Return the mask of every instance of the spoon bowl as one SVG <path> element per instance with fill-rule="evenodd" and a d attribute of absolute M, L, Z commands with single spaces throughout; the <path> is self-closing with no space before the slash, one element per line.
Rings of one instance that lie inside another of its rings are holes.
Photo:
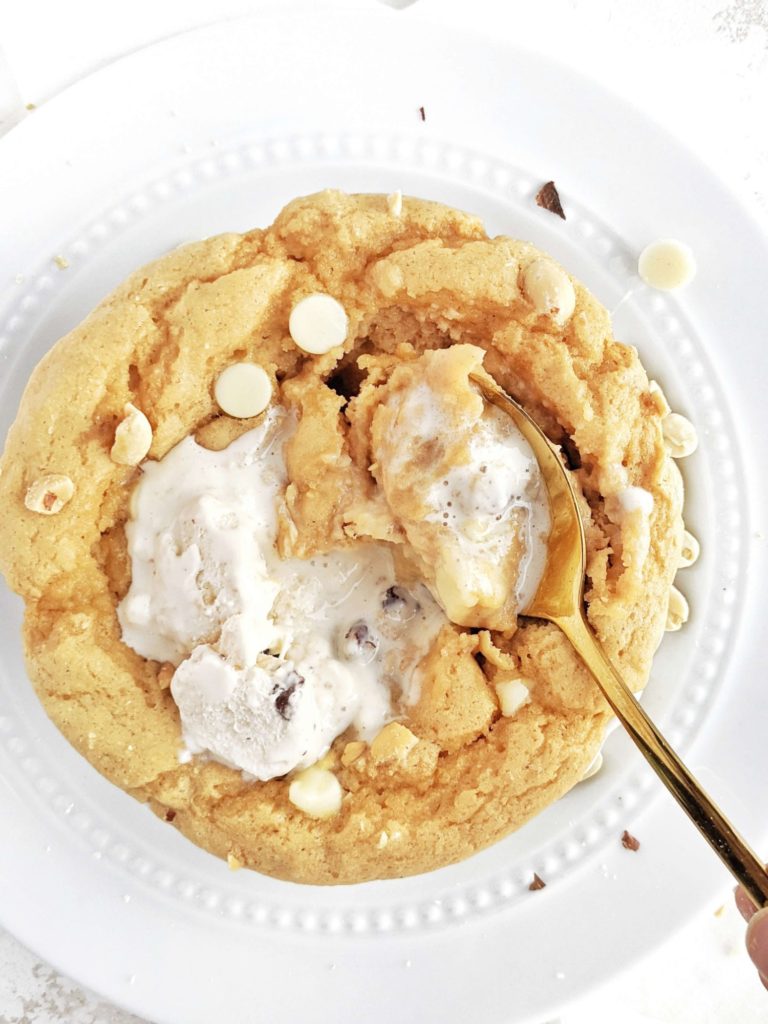
<path fill-rule="evenodd" d="M 584 607 L 584 584 L 586 564 L 586 541 L 577 500 L 570 477 L 559 452 L 532 418 L 487 375 L 472 374 L 471 379 L 487 402 L 509 415 L 530 446 L 538 463 L 549 499 L 551 520 L 546 564 L 536 592 L 520 614 L 552 622 L 560 628 L 591 673 L 616 716 L 656 773 L 743 888 L 758 909 L 768 905 L 768 874 L 759 858 L 703 789 L 651 720 L 604 651 L 587 620 Z"/>

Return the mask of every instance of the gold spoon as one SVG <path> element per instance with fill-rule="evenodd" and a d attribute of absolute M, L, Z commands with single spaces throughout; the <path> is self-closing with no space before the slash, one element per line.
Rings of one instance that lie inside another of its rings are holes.
<path fill-rule="evenodd" d="M 586 561 L 586 547 L 583 526 L 569 476 L 556 449 L 529 415 L 497 385 L 486 377 L 473 374 L 471 378 L 487 401 L 508 414 L 530 445 L 540 467 L 548 493 L 552 520 L 545 570 L 535 595 L 523 612 L 524 616 L 548 620 L 559 627 L 594 677 L 612 710 L 648 762 L 723 862 L 742 886 L 758 909 L 768 905 L 768 873 L 755 853 L 705 792 L 651 720 L 606 655 L 586 620 L 583 598 Z"/>

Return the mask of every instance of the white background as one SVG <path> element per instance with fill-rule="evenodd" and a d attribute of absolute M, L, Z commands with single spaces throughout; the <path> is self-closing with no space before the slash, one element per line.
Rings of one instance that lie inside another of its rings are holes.
<path fill-rule="evenodd" d="M 473 25 L 555 57 L 592 76 L 650 114 L 698 152 L 768 228 L 768 0 L 501 0 L 420 0 L 401 14 L 404 33 L 414 12 L 453 23 Z M 35 115 L 25 105 L 39 105 L 78 78 L 143 45 L 194 26 L 250 12 L 264 5 L 255 0 L 136 0 L 126 4 L 78 0 L 54 3 L 38 0 L 4 4 L 0 28 L 0 132 L 10 129 L 19 118 Z M 651 957 L 565 1013 L 561 1024 L 656 1021 L 677 1024 L 752 1024 L 768 1019 L 768 995 L 760 986 L 743 951 L 743 929 L 726 886 L 706 914 Z M 9 936 L 0 932 L 0 1021 L 9 1024 L 128 1024 L 137 1019 L 110 1007 L 57 974 Z M 407 0 L 392 0 L 392 6 L 408 7 Z M 357 0 L 363 8 L 377 0 Z"/>

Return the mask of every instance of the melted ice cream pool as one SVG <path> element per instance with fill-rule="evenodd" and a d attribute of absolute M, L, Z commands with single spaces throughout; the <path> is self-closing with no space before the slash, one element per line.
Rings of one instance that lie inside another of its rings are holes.
<path fill-rule="evenodd" d="M 418 665 L 447 619 L 424 586 L 399 584 L 389 549 L 380 545 L 359 546 L 306 560 L 280 559 L 275 548 L 278 511 L 286 479 L 282 448 L 294 424 L 280 409 L 271 409 L 261 425 L 218 452 L 205 449 L 189 436 L 158 462 L 147 462 L 134 492 L 126 533 L 132 566 L 132 585 L 117 610 L 124 641 L 142 656 L 176 665 L 170 689 L 180 711 L 184 740 L 190 753 L 205 754 L 263 781 L 315 763 L 338 735 L 351 727 L 361 739 L 370 739 L 397 714 L 397 703 L 414 703 L 419 693 Z"/>

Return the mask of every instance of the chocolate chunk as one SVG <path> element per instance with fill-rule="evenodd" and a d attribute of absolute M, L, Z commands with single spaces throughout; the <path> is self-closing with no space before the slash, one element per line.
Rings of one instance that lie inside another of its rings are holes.
<path fill-rule="evenodd" d="M 542 889 L 546 887 L 546 884 L 537 873 L 534 873 L 533 878 L 531 882 L 528 887 L 530 891 L 537 891 Z"/>
<path fill-rule="evenodd" d="M 365 622 L 361 620 L 352 625 L 344 636 L 344 640 L 341 646 L 341 652 L 346 658 L 362 660 L 366 664 L 373 660 L 378 650 L 380 641 Z"/>
<path fill-rule="evenodd" d="M 172 822 L 176 816 L 176 811 L 170 808 L 166 810 L 164 816 L 164 820 L 168 822 Z"/>
<path fill-rule="evenodd" d="M 625 829 L 621 837 L 621 844 L 626 850 L 637 851 L 640 847 L 640 841 L 632 835 Z"/>
<path fill-rule="evenodd" d="M 553 180 L 542 185 L 535 198 L 537 205 L 558 216 L 565 220 L 566 218 L 557 189 Z"/>
<path fill-rule="evenodd" d="M 382 601 L 382 607 L 388 617 L 396 621 L 405 622 L 411 619 L 420 609 L 420 605 L 407 590 L 395 584 L 387 590 Z"/>
<path fill-rule="evenodd" d="M 421 121 L 425 123 L 426 119 L 425 109 L 423 105 L 418 108 Z"/>
<path fill-rule="evenodd" d="M 286 678 L 285 683 L 281 688 L 280 684 L 276 684 L 272 692 L 277 694 L 275 701 L 276 710 L 283 719 L 287 721 L 292 718 L 294 707 L 293 709 L 292 698 L 294 694 L 305 682 L 304 678 L 294 670 L 290 670 Z"/>
<path fill-rule="evenodd" d="M 573 440 L 569 435 L 565 435 L 563 440 L 559 443 L 565 457 L 568 468 L 574 470 L 581 468 L 582 464 L 580 453 Z"/>

